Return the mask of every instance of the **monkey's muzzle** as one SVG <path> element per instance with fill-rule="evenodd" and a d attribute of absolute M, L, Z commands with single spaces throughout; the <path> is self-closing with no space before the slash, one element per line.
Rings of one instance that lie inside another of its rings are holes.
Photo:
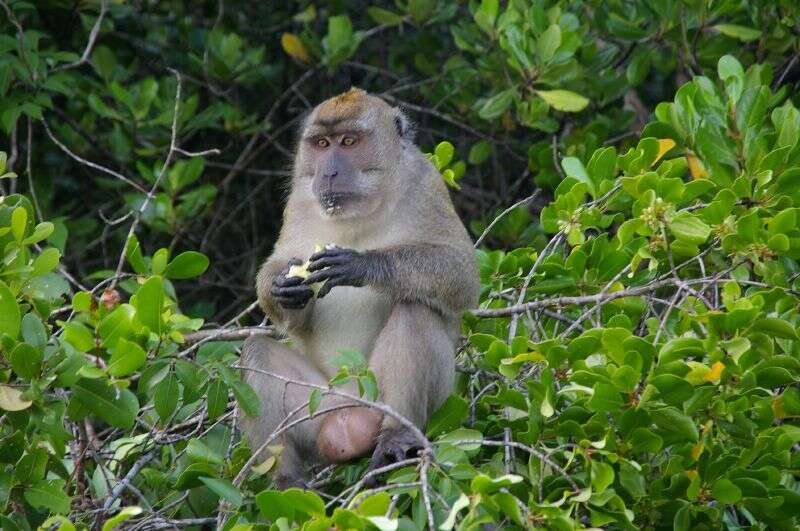
<path fill-rule="evenodd" d="M 341 193 L 330 193 L 322 195 L 319 199 L 323 208 L 328 215 L 334 215 L 340 212 L 344 205 L 356 198 L 355 194 Z"/>

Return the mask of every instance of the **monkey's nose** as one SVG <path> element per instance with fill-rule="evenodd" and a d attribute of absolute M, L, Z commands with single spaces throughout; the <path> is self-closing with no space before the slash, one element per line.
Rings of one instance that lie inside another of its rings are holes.
<path fill-rule="evenodd" d="M 338 176 L 338 171 L 334 171 L 332 172 L 323 174 L 325 175 L 323 176 L 327 179 L 331 180 L 336 177 Z"/>

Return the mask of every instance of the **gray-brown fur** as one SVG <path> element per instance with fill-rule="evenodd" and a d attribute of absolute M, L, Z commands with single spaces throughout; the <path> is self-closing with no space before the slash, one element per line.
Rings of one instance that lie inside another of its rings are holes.
<path fill-rule="evenodd" d="M 352 91 L 319 105 L 308 117 L 296 157 L 292 188 L 286 207 L 283 226 L 274 251 L 262 267 L 256 280 L 260 305 L 273 322 L 284 329 L 291 340 L 291 347 L 271 340 L 250 339 L 244 347 L 244 365 L 281 373 L 303 381 L 326 382 L 336 371 L 328 362 L 342 348 L 361 350 L 378 379 L 380 399 L 421 427 L 451 391 L 454 374 L 454 354 L 461 312 L 476 304 L 478 286 L 474 254 L 469 236 L 455 212 L 441 176 L 412 142 L 407 119 L 396 109 L 361 91 Z M 309 392 L 245 370 L 244 375 L 265 403 L 260 419 L 243 419 L 242 429 L 256 448 L 292 408 L 307 399 Z M 311 298 L 302 309 L 287 309 L 277 302 L 274 294 L 301 292 L 304 287 L 276 287 L 291 260 L 303 261 L 313 254 L 315 245 L 332 243 L 341 249 L 323 252 L 311 262 L 318 268 L 309 280 L 320 278 L 341 283 L 320 299 Z M 289 448 L 280 470 L 281 477 L 302 478 L 300 463 L 325 461 L 315 450 L 314 440 L 332 435 L 320 432 L 320 420 L 299 428 L 282 441 Z M 388 453 L 398 423 L 383 417 L 381 442 L 373 461 L 380 461 L 379 453 Z M 356 131 L 352 147 L 336 133 Z M 335 190 L 337 195 L 321 197 L 320 190 Z M 338 264 L 323 269 L 320 264 Z M 405 440 L 402 433 L 394 439 Z"/>

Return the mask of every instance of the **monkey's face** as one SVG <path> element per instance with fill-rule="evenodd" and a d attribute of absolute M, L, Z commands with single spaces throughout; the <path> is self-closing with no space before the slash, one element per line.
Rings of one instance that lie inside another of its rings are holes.
<path fill-rule="evenodd" d="M 318 210 L 325 219 L 338 220 L 368 217 L 378 211 L 390 196 L 396 185 L 391 178 L 400 153 L 400 140 L 394 122 L 396 111 L 383 101 L 359 91 L 352 91 L 322 103 L 310 115 L 301 139 L 295 169 L 295 188 L 315 203 Z"/>

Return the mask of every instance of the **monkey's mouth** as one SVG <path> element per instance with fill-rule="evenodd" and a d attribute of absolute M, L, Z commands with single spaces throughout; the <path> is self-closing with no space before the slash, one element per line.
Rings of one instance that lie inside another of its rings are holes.
<path fill-rule="evenodd" d="M 343 207 L 346 203 L 355 199 L 357 195 L 349 193 L 342 193 L 338 192 L 336 193 L 330 193 L 322 195 L 319 199 L 321 205 L 325 211 L 325 213 L 332 216 L 341 213 Z"/>

